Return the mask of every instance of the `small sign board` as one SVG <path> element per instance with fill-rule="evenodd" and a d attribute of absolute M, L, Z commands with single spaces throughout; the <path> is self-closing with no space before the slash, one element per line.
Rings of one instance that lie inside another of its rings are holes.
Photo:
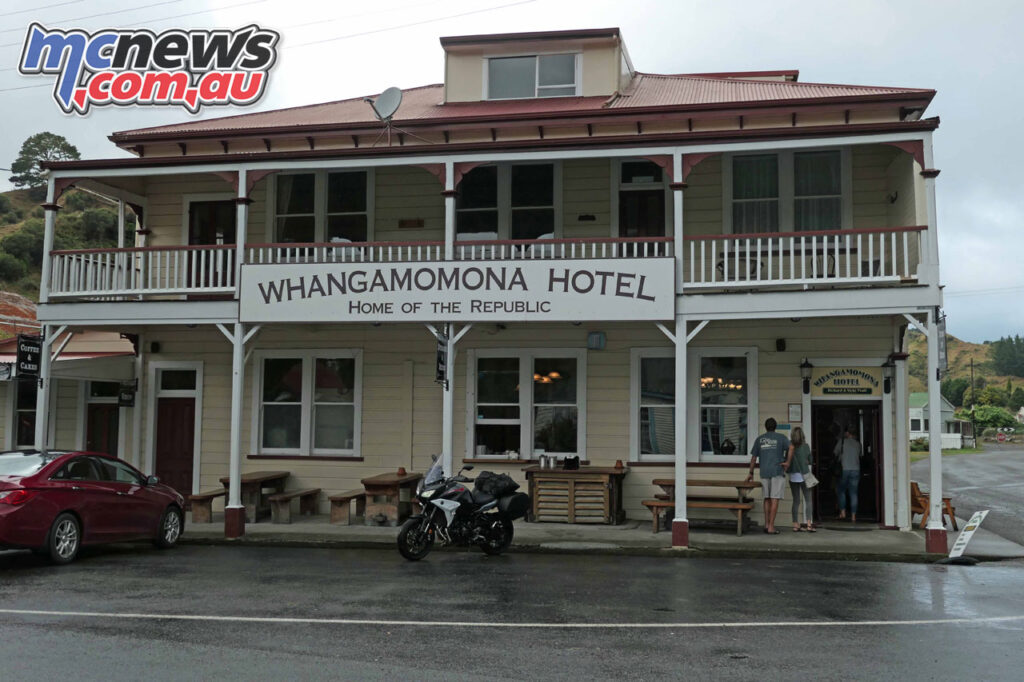
<path fill-rule="evenodd" d="M 447 378 L 448 348 L 448 326 L 444 325 L 439 331 L 437 337 L 436 370 L 435 377 L 435 381 L 439 383 L 445 383 Z"/>
<path fill-rule="evenodd" d="M 18 335 L 17 350 L 17 374 L 20 376 L 38 376 L 42 349 L 41 337 L 32 335 Z"/>
<path fill-rule="evenodd" d="M 128 382 L 121 382 L 118 393 L 118 407 L 134 407 L 135 402 L 136 386 L 135 380 Z"/>
<path fill-rule="evenodd" d="M 999 432 L 996 437 L 997 441 L 1001 443 L 1006 442 L 1007 438 L 1006 434 L 1003 432 Z"/>
<path fill-rule="evenodd" d="M 862 396 L 882 396 L 882 368 L 878 367 L 813 367 L 811 381 L 811 397 Z"/>
<path fill-rule="evenodd" d="M 989 510 L 983 510 L 974 513 L 961 532 L 954 543 L 949 554 L 949 558 L 954 558 L 962 556 L 971 538 L 982 522 L 987 515 Z"/>
<path fill-rule="evenodd" d="M 938 330 L 937 334 L 938 346 L 938 369 L 943 373 L 947 372 L 948 366 L 947 344 L 946 337 L 946 325 L 945 318 L 938 320 Z"/>

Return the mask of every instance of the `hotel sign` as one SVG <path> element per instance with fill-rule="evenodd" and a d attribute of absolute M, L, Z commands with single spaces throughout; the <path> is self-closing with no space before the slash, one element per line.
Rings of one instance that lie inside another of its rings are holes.
<path fill-rule="evenodd" d="M 816 367 L 812 369 L 811 384 L 811 397 L 860 396 L 880 396 L 882 392 L 882 367 Z"/>
<path fill-rule="evenodd" d="M 670 320 L 674 318 L 674 260 L 667 258 L 511 261 L 492 260 L 420 263 L 253 264 L 243 265 L 240 294 L 240 319 L 244 322 L 363 322 L 592 321 Z"/>

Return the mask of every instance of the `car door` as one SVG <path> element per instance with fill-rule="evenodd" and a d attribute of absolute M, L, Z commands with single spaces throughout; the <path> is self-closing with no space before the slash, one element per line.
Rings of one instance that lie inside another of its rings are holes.
<path fill-rule="evenodd" d="M 159 520 L 152 501 L 140 476 L 118 460 L 101 457 L 92 457 L 94 464 L 99 472 L 101 479 L 99 486 L 108 492 L 109 504 L 104 507 L 103 515 L 114 536 L 118 539 L 127 539 L 153 536 Z"/>
<path fill-rule="evenodd" d="M 60 506 L 75 512 L 81 520 L 83 544 L 87 543 L 109 541 L 114 531 L 110 524 L 108 509 L 112 503 L 113 492 L 100 485 L 100 475 L 91 457 L 87 456 L 79 456 L 70 460 L 51 477 L 50 481 L 63 502 Z"/>

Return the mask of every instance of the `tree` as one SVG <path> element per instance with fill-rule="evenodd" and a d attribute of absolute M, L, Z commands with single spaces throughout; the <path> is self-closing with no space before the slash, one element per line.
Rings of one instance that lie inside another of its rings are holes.
<path fill-rule="evenodd" d="M 43 173 L 42 163 L 52 161 L 76 160 L 80 158 L 79 150 L 62 136 L 47 132 L 42 132 L 27 138 L 24 142 L 18 156 L 11 166 L 13 174 L 8 180 L 17 187 L 35 190 L 34 194 L 38 194 L 40 189 L 45 186 L 46 182 Z"/>
<path fill-rule="evenodd" d="M 1017 387 L 1010 396 L 1008 407 L 1013 413 L 1017 413 L 1021 407 L 1024 407 L 1024 388 Z"/>
<path fill-rule="evenodd" d="M 973 420 L 977 427 L 982 428 L 1015 426 L 1016 422 L 1012 414 L 1004 408 L 995 406 L 976 406 L 973 411 Z"/>
<path fill-rule="evenodd" d="M 993 343 L 990 348 L 990 353 L 996 373 L 1006 375 L 1024 377 L 1024 339 L 1018 335 L 1013 337 L 1004 337 Z"/>
<path fill-rule="evenodd" d="M 11 282 L 15 282 L 25 276 L 26 268 L 23 262 L 13 255 L 9 253 L 0 253 L 0 281 Z"/>
<path fill-rule="evenodd" d="M 969 380 L 966 378 L 947 378 L 941 382 L 941 394 L 955 407 L 961 407 L 964 403 L 964 397 L 969 385 Z"/>
<path fill-rule="evenodd" d="M 1005 407 L 1007 403 L 1008 397 L 1002 389 L 992 386 L 988 386 L 977 394 L 975 404 L 981 406 L 992 406 Z"/>

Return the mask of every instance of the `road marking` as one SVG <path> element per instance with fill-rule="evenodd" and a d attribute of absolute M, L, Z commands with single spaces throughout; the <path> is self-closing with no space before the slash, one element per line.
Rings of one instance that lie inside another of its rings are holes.
<path fill-rule="evenodd" d="M 818 621 L 732 622 L 618 623 L 538 623 L 451 621 L 431 621 L 368 619 L 237 616 L 185 614 L 111 613 L 78 611 L 58 611 L 23 609 L 0 609 L 0 614 L 9 615 L 44 616 L 121 619 L 217 622 L 381 626 L 546 629 L 701 629 L 724 628 L 807 627 L 902 626 L 997 623 L 1002 622 L 1024 621 L 1024 615 L 965 618 L 950 618 L 903 620 Z"/>
<path fill-rule="evenodd" d="M 961 491 L 996 488 L 1017 487 L 1024 486 L 1024 483 L 1017 482 L 1015 483 L 1002 484 L 996 485 L 976 486 L 956 487 L 947 489 L 950 491 Z"/>

